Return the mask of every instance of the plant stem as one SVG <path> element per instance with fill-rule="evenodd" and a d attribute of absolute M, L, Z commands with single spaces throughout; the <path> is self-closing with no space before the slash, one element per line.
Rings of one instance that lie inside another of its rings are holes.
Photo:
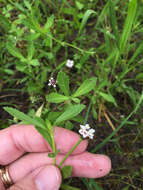
<path fill-rule="evenodd" d="M 78 141 L 72 148 L 65 156 L 64 158 L 60 163 L 58 167 L 60 168 L 63 164 L 64 162 L 68 157 L 76 148 L 81 142 L 83 140 L 81 137 Z M 84 126 L 87 122 L 87 121 L 89 113 L 91 106 L 92 103 L 90 101 L 90 103 L 87 110 L 84 121 Z"/>
<path fill-rule="evenodd" d="M 72 148 L 65 156 L 64 158 L 60 163 L 58 167 L 60 168 L 63 164 L 64 162 L 68 157 L 76 148 L 80 143 L 81 143 L 82 139 L 81 137 L 78 141 Z"/>
<path fill-rule="evenodd" d="M 55 165 L 56 165 L 56 157 L 54 157 L 52 161 L 52 164 Z"/>
<path fill-rule="evenodd" d="M 92 102 L 90 102 L 90 103 L 87 110 L 84 121 L 84 126 L 87 122 L 89 113 L 91 108 Z"/>

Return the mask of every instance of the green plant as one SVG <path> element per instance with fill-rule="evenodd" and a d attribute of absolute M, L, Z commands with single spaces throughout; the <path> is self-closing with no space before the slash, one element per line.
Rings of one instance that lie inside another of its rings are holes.
<path fill-rule="evenodd" d="M 143 51 L 142 32 L 143 34 L 142 0 L 132 0 L 128 1 L 122 0 L 111 0 L 107 1 L 91 0 L 77 0 L 71 1 L 63 0 L 59 1 L 55 0 L 41 0 L 7 1 L 1 0 L 0 3 L 0 100 L 0 106 L 11 106 L 27 113 L 30 117 L 34 117 L 38 108 L 43 102 L 42 117 L 45 123 L 47 118 L 52 125 L 56 123 L 71 130 L 74 129 L 74 123 L 84 123 L 84 114 L 88 106 L 91 106 L 89 119 L 94 123 L 99 134 L 98 140 L 104 144 L 103 151 L 107 154 L 113 156 L 117 149 L 120 155 L 116 157 L 122 159 L 121 155 L 128 155 L 124 149 L 122 136 L 127 136 L 127 145 L 130 145 L 130 136 L 134 137 L 137 148 L 140 143 L 142 111 L 136 109 L 141 96 L 143 80 L 142 51 Z M 124 178 L 124 169 L 121 173 L 119 164 L 119 171 L 112 170 L 113 180 L 107 179 L 94 185 L 93 181 L 82 181 L 86 188 L 98 188 L 98 185 L 112 189 L 130 188 L 138 188 L 133 184 L 141 184 L 141 179 L 137 180 L 133 172 L 128 173 L 128 178 Z M 1 114 L 0 124 L 3 129 L 14 121 L 7 120 L 7 116 L 4 111 L 0 108 Z M 77 115 L 73 114 L 66 122 L 62 121 L 60 117 L 66 117 L 71 110 L 76 110 Z M 48 85 L 51 78 L 57 81 L 55 89 Z M 67 60 L 71 60 L 73 64 L 71 68 L 66 66 Z M 96 147 L 93 151 L 97 150 L 101 145 Z M 118 172 L 123 174 L 115 176 Z M 129 122 L 127 117 L 131 116 Z M 127 161 L 126 168 L 129 167 Z M 109 151 L 107 147 L 111 146 Z M 95 138 L 93 143 L 96 144 Z M 128 184 L 124 183 L 128 180 Z M 135 150 L 129 150 L 130 152 Z"/>

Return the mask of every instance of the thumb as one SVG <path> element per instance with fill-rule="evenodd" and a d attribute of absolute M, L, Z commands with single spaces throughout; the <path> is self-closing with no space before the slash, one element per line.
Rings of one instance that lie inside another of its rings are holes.
<path fill-rule="evenodd" d="M 50 166 L 42 167 L 38 168 L 31 173 L 27 176 L 18 182 L 16 183 L 7 190 L 10 190 L 44 190 L 58 190 L 60 188 L 61 182 L 61 175 L 60 170 L 56 167 L 52 165 L 48 165 Z"/>

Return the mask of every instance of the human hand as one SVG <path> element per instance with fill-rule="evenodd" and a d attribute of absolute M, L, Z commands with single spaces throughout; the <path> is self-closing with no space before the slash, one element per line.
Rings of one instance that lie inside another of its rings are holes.
<path fill-rule="evenodd" d="M 9 165 L 8 168 L 9 174 L 14 184 L 8 189 L 11 190 L 58 190 L 60 187 L 62 179 L 60 171 L 57 167 L 52 165 L 52 158 L 49 158 L 47 152 L 51 151 L 50 147 L 46 141 L 37 131 L 32 125 L 14 125 L 6 129 L 0 131 L 0 165 L 4 166 Z M 71 156 L 70 155 L 66 161 L 65 159 L 64 165 L 68 165 L 72 166 L 72 176 L 79 177 L 93 178 L 97 178 L 102 177 L 109 173 L 111 166 L 111 162 L 109 158 L 105 155 L 93 154 L 87 152 L 86 150 L 88 142 L 84 139 L 73 152 Z M 56 158 L 57 165 L 61 162 L 67 152 L 76 144 L 80 137 L 79 135 L 73 132 L 63 128 L 55 127 L 55 140 L 56 148 L 61 151 Z M 0 178 L 0 190 L 5 190 L 3 183 Z"/>

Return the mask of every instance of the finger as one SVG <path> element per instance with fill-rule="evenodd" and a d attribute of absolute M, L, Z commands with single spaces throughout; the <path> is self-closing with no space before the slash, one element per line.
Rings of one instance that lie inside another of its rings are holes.
<path fill-rule="evenodd" d="M 4 186 L 0 178 L 0 190 L 5 190 Z"/>
<path fill-rule="evenodd" d="M 104 176 L 109 173 L 109 172 L 111 168 L 111 163 L 110 159 L 106 156 L 105 155 L 93 154 L 86 152 L 77 155 L 69 156 L 68 158 L 64 163 L 64 165 L 71 165 L 72 167 L 72 176 L 78 177 L 97 178 Z M 47 164 L 52 164 L 52 158 L 48 158 L 47 153 L 31 153 L 29 154 L 24 156 L 10 165 L 9 168 L 9 172 L 13 181 L 15 182 L 19 180 L 25 176 L 29 173 L 37 168 Z M 56 160 L 57 165 L 59 164 L 64 157 L 64 155 L 61 154 L 57 155 Z"/>
<path fill-rule="evenodd" d="M 0 131 L 0 141 L 1 139 L 0 146 L 0 165 L 6 165 L 10 163 L 15 160 L 26 152 L 46 152 L 50 150 L 50 147 L 46 141 L 36 129 L 31 125 L 15 125 Z M 81 137 L 77 134 L 69 130 L 63 128 L 57 127 L 55 127 L 55 133 L 54 131 L 56 148 L 61 150 L 61 153 L 67 153 L 76 143 L 79 139 Z M 85 140 L 80 143 L 80 144 L 73 153 L 74 154 L 80 153 L 84 151 L 86 151 L 85 150 L 87 146 L 87 141 Z"/>
<path fill-rule="evenodd" d="M 47 167 L 42 167 L 37 169 L 21 180 L 9 188 L 8 190 L 46 190 L 44 189 L 53 190 L 58 190 L 60 188 L 61 182 L 61 176 L 60 172 L 58 168 L 54 166 L 45 166 Z"/>

